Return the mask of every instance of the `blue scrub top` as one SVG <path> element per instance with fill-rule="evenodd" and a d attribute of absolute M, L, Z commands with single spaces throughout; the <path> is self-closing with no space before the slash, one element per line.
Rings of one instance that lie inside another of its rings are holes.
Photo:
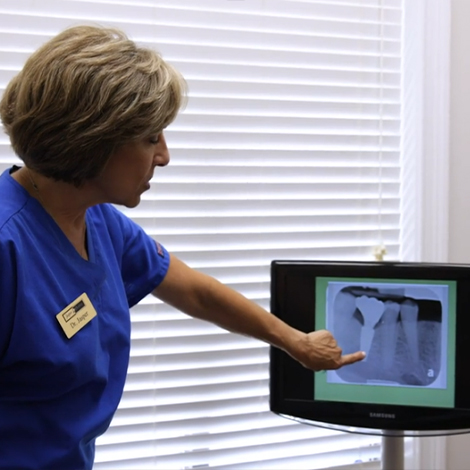
<path fill-rule="evenodd" d="M 92 469 L 96 438 L 108 428 L 122 395 L 129 360 L 130 338 L 130 308 L 151 292 L 163 279 L 169 267 L 169 253 L 134 223 L 111 205 L 105 204 L 89 208 L 86 215 L 89 262 L 82 258 L 39 202 L 11 177 L 8 169 L 0 177 L 0 469 L 46 470 L 83 470 Z M 87 294 L 98 314 L 94 319 L 68 340 L 55 316 L 83 293 Z"/>

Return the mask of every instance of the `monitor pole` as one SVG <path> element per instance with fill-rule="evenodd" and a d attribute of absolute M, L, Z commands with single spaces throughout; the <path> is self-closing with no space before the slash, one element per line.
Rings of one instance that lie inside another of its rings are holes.
<path fill-rule="evenodd" d="M 381 470 L 404 470 L 404 435 L 402 431 L 392 431 L 384 431 L 388 434 L 382 437 Z"/>

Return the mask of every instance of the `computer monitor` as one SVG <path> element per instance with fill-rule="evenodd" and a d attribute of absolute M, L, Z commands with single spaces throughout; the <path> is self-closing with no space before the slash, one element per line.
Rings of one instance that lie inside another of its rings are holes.
<path fill-rule="evenodd" d="M 331 330 L 344 354 L 362 350 L 368 354 L 365 360 L 334 371 L 313 372 L 305 368 L 279 349 L 271 347 L 270 366 L 270 407 L 273 412 L 299 421 L 342 430 L 386 435 L 401 431 L 408 435 L 432 435 L 470 432 L 470 266 L 441 264 L 310 261 L 290 261 L 278 260 L 271 264 L 271 312 L 290 325 L 304 332 L 323 329 Z"/>

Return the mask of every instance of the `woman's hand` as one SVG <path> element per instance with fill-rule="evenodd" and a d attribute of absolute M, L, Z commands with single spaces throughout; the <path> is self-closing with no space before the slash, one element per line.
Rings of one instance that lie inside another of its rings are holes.
<path fill-rule="evenodd" d="M 309 333 L 303 334 L 303 338 L 299 339 L 292 352 L 288 351 L 290 355 L 305 367 L 314 371 L 338 369 L 343 366 L 357 362 L 365 358 L 365 353 L 360 351 L 342 356 L 342 350 L 338 345 L 332 334 L 326 330 L 319 330 Z"/>

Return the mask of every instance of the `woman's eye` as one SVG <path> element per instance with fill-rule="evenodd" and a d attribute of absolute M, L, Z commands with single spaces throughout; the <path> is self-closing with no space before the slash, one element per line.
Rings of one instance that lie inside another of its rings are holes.
<path fill-rule="evenodd" d="M 149 140 L 151 144 L 158 144 L 158 143 L 160 139 L 160 135 L 154 137 L 151 137 Z"/>

